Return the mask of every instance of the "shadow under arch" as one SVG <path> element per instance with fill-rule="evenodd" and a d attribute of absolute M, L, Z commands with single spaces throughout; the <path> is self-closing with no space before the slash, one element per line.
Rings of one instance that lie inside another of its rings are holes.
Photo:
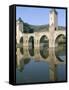
<path fill-rule="evenodd" d="M 49 41 L 46 35 L 43 35 L 40 39 L 40 55 L 45 59 L 48 57 L 49 53 L 48 49 L 49 45 Z"/>
<path fill-rule="evenodd" d="M 66 58 L 65 54 L 66 56 L 66 38 L 63 34 L 59 34 L 61 35 L 58 35 L 55 41 L 55 53 L 56 59 L 57 57 L 59 61 L 64 62 L 64 60 L 66 60 L 65 56 Z"/>
<path fill-rule="evenodd" d="M 34 56 L 34 37 L 32 36 L 30 37 L 28 43 L 29 41 L 29 47 L 28 45 L 29 49 L 28 47 L 29 51 L 29 54 L 32 56 Z"/>
<path fill-rule="evenodd" d="M 57 36 L 55 42 L 55 47 L 59 47 L 57 46 L 62 44 L 65 45 L 66 43 L 66 36 L 63 34 L 61 34 Z"/>
<path fill-rule="evenodd" d="M 21 37 L 19 42 L 20 42 L 21 47 L 20 50 L 21 54 L 23 54 L 23 37 Z"/>

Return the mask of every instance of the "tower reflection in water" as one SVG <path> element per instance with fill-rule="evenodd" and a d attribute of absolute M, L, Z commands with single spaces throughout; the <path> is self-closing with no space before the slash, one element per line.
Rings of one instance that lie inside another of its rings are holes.
<path fill-rule="evenodd" d="M 66 52 L 64 45 L 62 48 L 62 46 L 55 48 L 49 48 L 51 49 L 44 47 L 40 48 L 42 47 L 36 48 L 32 47 L 28 46 L 30 47 L 24 47 L 23 50 L 23 54 L 20 49 L 21 48 L 17 48 L 16 55 L 17 56 L 16 63 L 16 67 L 17 65 L 16 70 L 16 82 L 19 83 L 28 83 L 43 82 L 51 82 L 58 81 L 62 81 L 66 80 L 66 58 L 65 54 L 66 56 L 65 52 L 66 54 L 65 50 Z"/>

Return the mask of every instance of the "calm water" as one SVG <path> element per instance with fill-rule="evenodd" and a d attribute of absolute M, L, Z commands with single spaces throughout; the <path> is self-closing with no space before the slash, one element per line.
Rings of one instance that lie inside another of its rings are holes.
<path fill-rule="evenodd" d="M 17 61 L 16 66 L 16 83 L 28 83 L 43 82 L 49 82 L 62 81 L 66 80 L 66 63 L 65 65 L 66 59 L 66 54 L 65 54 L 66 52 L 65 47 L 50 48 L 50 49 L 44 47 L 42 48 L 36 48 L 34 49 L 30 47 L 28 48 L 29 47 L 26 47 L 22 48 L 17 48 L 17 58 L 16 63 Z"/>

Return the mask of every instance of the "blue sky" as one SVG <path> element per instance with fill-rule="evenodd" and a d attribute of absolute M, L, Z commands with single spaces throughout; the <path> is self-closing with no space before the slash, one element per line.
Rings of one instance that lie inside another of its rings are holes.
<path fill-rule="evenodd" d="M 41 8 L 27 7 L 21 7 L 17 6 L 16 9 L 16 18 L 17 20 L 20 16 L 21 17 L 23 21 L 33 25 L 38 25 L 49 24 L 49 13 L 51 9 L 52 8 Z M 61 26 L 66 26 L 66 13 L 65 9 L 56 9 L 56 10 L 58 13 L 58 25 Z"/>

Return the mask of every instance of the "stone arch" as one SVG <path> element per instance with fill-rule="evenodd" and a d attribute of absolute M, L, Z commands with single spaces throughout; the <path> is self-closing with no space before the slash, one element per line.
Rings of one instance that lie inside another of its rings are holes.
<path fill-rule="evenodd" d="M 55 55 L 57 59 L 61 62 L 64 62 L 66 53 L 66 46 L 65 48 L 66 42 L 66 38 L 65 34 L 60 34 L 56 37 L 55 42 L 55 47 L 56 45 L 55 51 Z M 62 57 L 63 55 L 63 59 Z"/>
<path fill-rule="evenodd" d="M 64 43 L 64 40 L 66 43 L 66 39 L 65 41 L 66 37 L 65 34 L 61 34 L 57 35 L 57 37 L 55 39 L 55 45 L 57 46 L 56 42 L 57 44 L 57 42 L 59 43 L 61 43 L 59 42 Z"/>
<path fill-rule="evenodd" d="M 30 46 L 31 44 L 33 48 L 34 46 L 34 37 L 32 36 L 30 36 L 28 42 L 29 43 L 30 41 Z"/>
<path fill-rule="evenodd" d="M 23 37 L 20 37 L 20 43 L 23 43 Z"/>
<path fill-rule="evenodd" d="M 47 36 L 46 35 L 42 35 L 40 39 L 40 43 L 47 43 L 49 47 L 49 41 Z"/>
<path fill-rule="evenodd" d="M 34 36 L 30 36 L 28 42 L 28 46 L 29 52 L 31 56 L 34 56 Z"/>
<path fill-rule="evenodd" d="M 40 44 L 39 42 L 40 46 L 40 54 L 43 58 L 47 58 L 49 53 L 48 50 L 49 45 L 49 41 L 46 35 L 42 35 L 42 37 L 40 39 Z"/>

